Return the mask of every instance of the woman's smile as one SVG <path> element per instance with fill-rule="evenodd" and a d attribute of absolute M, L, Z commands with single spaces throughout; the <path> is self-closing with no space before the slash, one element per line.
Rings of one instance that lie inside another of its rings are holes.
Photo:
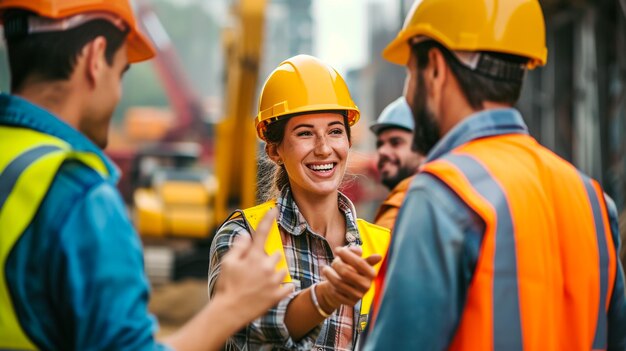
<path fill-rule="evenodd" d="M 306 167 L 309 168 L 314 175 L 325 178 L 332 177 L 336 168 L 337 162 L 326 162 L 322 163 L 312 163 L 306 164 Z"/>

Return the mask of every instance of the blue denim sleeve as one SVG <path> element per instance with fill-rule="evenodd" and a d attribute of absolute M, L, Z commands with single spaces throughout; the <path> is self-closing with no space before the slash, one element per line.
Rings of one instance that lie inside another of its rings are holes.
<path fill-rule="evenodd" d="M 68 338 L 73 338 L 73 350 L 152 350 L 166 348 L 156 344 L 153 336 L 156 326 L 154 318 L 149 315 L 147 308 L 149 293 L 148 281 L 144 274 L 142 248 L 141 243 L 129 221 L 122 200 L 114 187 L 104 182 L 95 186 L 79 201 L 75 204 L 60 232 L 61 248 L 64 252 L 56 270 L 58 275 L 60 310 L 66 312 L 67 332 Z"/>
<path fill-rule="evenodd" d="M 394 230 L 384 291 L 377 319 L 364 348 L 366 350 L 442 350 L 447 348 L 459 323 L 471 278 L 477 261 L 483 233 L 484 223 L 454 194 L 438 180 L 426 174 L 419 174 L 412 184 L 400 212 Z"/>
<path fill-rule="evenodd" d="M 606 202 L 608 211 L 613 241 L 615 245 L 616 269 L 616 276 L 608 313 L 608 341 L 607 350 L 626 350 L 626 299 L 624 270 L 619 259 L 620 241 L 620 236 L 618 220 L 618 215 L 616 207 L 611 198 L 605 195 Z"/>

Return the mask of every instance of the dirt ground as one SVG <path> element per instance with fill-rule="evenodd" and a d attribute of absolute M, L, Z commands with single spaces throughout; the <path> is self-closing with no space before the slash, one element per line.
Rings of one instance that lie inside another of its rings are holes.
<path fill-rule="evenodd" d="M 202 280 L 188 279 L 180 281 L 152 287 L 152 291 L 149 306 L 149 310 L 157 317 L 160 327 L 156 338 L 161 338 L 172 333 L 180 327 L 204 306 L 208 300 L 207 291 L 207 280 Z"/>

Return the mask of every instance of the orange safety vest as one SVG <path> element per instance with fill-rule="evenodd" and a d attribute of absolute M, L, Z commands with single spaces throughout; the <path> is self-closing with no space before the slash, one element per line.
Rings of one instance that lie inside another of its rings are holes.
<path fill-rule="evenodd" d="M 607 348 L 607 313 L 616 275 L 616 258 L 603 191 L 597 183 L 579 172 L 570 164 L 540 145 L 530 135 L 510 134 L 480 139 L 464 144 L 442 158 L 426 164 L 421 170 L 441 180 L 484 220 L 485 226 L 480 252 L 459 325 L 451 344 L 450 350 L 601 350 Z"/>
<path fill-rule="evenodd" d="M 414 176 L 410 176 L 402 181 L 394 187 L 380 206 L 377 211 L 374 222 L 376 224 L 383 227 L 388 228 L 392 231 L 400 208 L 403 202 Z"/>
<path fill-rule="evenodd" d="M 615 246 L 612 238 L 604 196 L 600 186 L 527 135 L 511 134 L 472 141 L 456 149 L 448 156 L 425 165 L 423 171 L 433 175 L 445 183 L 473 210 L 484 220 L 486 225 L 479 257 L 469 289 L 461 320 L 451 345 L 452 350 L 600 350 L 607 347 L 607 313 L 616 276 Z"/>
<path fill-rule="evenodd" d="M 389 229 L 367 222 L 361 219 L 357 219 L 357 225 L 362 244 L 362 257 L 367 257 L 373 254 L 380 254 L 384 259 L 390 242 L 390 234 Z M 283 282 L 288 283 L 292 281 L 283 246 L 281 235 L 276 221 L 273 222 L 264 247 L 265 252 L 269 255 L 279 252 L 281 257 L 277 265 L 277 269 L 285 269 L 287 274 Z M 252 230 L 256 230 L 258 224 L 264 215 L 272 208 L 276 206 L 274 199 L 254 207 L 237 211 L 230 215 L 227 221 L 236 218 L 243 217 Z M 370 309 L 375 293 L 374 285 L 372 285 L 361 300 L 360 316 L 358 322 L 361 330 L 365 330 Z M 377 274 L 381 264 L 380 262 L 373 266 Z"/>

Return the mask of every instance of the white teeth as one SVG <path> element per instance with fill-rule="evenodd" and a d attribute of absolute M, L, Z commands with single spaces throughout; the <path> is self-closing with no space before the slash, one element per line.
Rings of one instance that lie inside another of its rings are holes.
<path fill-rule="evenodd" d="M 308 167 L 316 171 L 330 171 L 334 167 L 333 163 L 328 163 L 330 164 L 312 165 L 311 165 Z"/>

